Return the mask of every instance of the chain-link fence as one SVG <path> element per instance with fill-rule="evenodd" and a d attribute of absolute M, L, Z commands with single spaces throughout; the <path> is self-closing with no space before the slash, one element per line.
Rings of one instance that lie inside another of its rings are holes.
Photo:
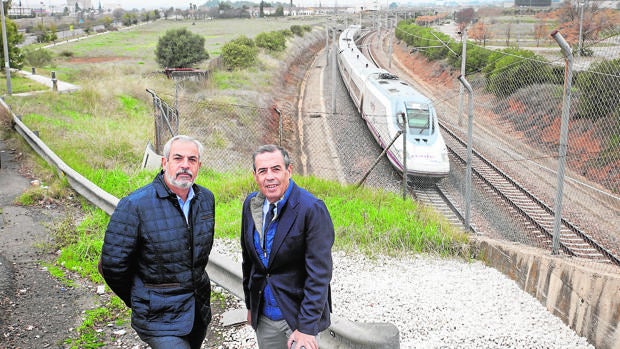
<path fill-rule="evenodd" d="M 473 107 L 470 116 L 468 108 L 469 97 L 445 60 L 429 61 L 419 53 L 411 54 L 411 45 L 385 34 L 382 41 L 382 52 L 393 53 L 392 67 L 412 77 L 410 82 L 430 98 L 438 111 L 441 122 L 457 134 L 465 136 L 469 117 L 473 119 L 473 147 L 552 210 L 556 207 L 560 178 L 562 178 L 562 218 L 580 228 L 590 237 L 616 256 L 620 256 L 620 197 L 620 60 L 620 46 L 616 37 L 597 42 L 583 42 L 597 54 L 591 57 L 575 56 L 572 61 L 573 75 L 570 97 L 563 87 L 568 66 L 558 47 L 529 53 L 525 51 L 505 51 L 477 46 L 487 58 L 486 68 L 467 72 L 467 78 L 472 88 Z M 294 156 L 295 172 L 353 184 L 358 183 L 400 192 L 402 188 L 402 178 L 389 163 L 356 110 L 330 60 L 323 50 L 325 37 L 318 33 L 313 41 L 299 47 L 297 56 L 290 59 L 276 78 L 285 81 L 272 99 L 239 91 L 225 95 L 205 96 L 195 92 L 200 82 L 176 81 L 178 94 L 170 104 L 177 104 L 179 112 L 179 133 L 190 134 L 202 140 L 206 147 L 204 166 L 221 171 L 251 171 L 251 152 L 260 144 L 277 143 L 286 146 Z M 501 202 L 484 186 L 476 185 L 469 199 L 472 210 L 472 222 L 478 232 L 493 237 L 551 249 L 550 239 L 537 236 L 528 221 L 517 219 L 512 207 Z M 459 206 L 465 207 L 466 169 L 452 161 L 451 174 L 439 182 Z M 562 116 L 567 109 L 569 113 L 564 175 L 559 177 Z M 303 94 L 298 93 L 301 82 L 313 79 L 319 83 L 308 84 Z M 316 98 L 318 93 L 323 104 L 306 103 L 308 99 Z M 473 60 L 479 58 L 472 45 L 468 45 Z M 320 50 L 321 54 L 315 59 L 309 57 Z M 299 70 L 292 73 L 291 63 Z M 607 270 L 617 270 L 611 264 Z"/>
<path fill-rule="evenodd" d="M 620 252 L 620 147 L 620 47 L 617 34 L 610 34 L 604 39 L 583 41 L 583 45 L 592 55 L 587 56 L 569 53 L 564 57 L 559 45 L 552 45 L 553 39 L 544 47 L 515 48 L 487 47 L 468 42 L 464 51 L 457 37 L 451 39 L 439 31 L 429 34 L 416 28 L 397 27 L 395 45 L 388 48 L 388 41 L 384 41 L 384 51 L 394 50 L 399 58 L 397 65 L 413 77 L 412 82 L 432 98 L 444 124 L 455 133 L 465 137 L 470 116 L 473 121 L 473 149 L 479 152 L 525 188 L 551 210 L 561 207 L 561 217 L 568 224 L 575 225 L 617 257 Z M 503 203 L 484 185 L 470 197 L 473 221 L 480 231 L 495 237 L 551 249 L 550 239 L 528 221 L 517 219 L 513 206 Z M 457 192 L 464 192 L 465 167 L 453 166 L 451 175 L 442 184 Z M 473 90 L 470 96 L 456 77 L 463 71 Z M 460 57 L 466 57 L 463 67 L 459 72 Z M 553 214 L 545 224 L 553 227 Z M 473 108 L 468 109 L 469 97 L 473 98 Z M 435 50 L 443 51 L 443 56 L 438 57 Z"/>

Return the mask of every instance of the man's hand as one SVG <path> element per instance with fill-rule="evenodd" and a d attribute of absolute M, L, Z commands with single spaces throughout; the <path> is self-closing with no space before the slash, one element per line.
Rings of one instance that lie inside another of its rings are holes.
<path fill-rule="evenodd" d="M 315 336 L 302 333 L 297 330 L 295 330 L 289 338 L 287 343 L 288 349 L 320 349 L 317 342 Z"/>

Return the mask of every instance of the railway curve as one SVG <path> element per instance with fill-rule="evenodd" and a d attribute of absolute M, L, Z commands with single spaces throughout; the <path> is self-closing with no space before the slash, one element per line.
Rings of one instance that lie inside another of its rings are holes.
<path fill-rule="evenodd" d="M 527 240 L 533 243 L 538 247 L 548 250 L 552 247 L 555 214 L 553 210 L 533 193 L 508 175 L 484 156 L 480 151 L 473 149 L 472 171 L 478 191 L 487 193 L 487 197 L 509 211 L 512 217 L 518 217 L 519 225 L 524 228 L 523 234 L 528 236 Z M 603 263 L 609 263 L 620 266 L 620 258 L 609 249 L 595 239 L 582 228 L 562 217 L 561 222 L 559 244 L 561 252 L 567 255 L 591 261 Z M 439 186 L 435 186 L 431 188 L 413 188 L 414 195 L 422 201 L 436 208 L 438 212 L 446 213 L 451 217 L 457 216 L 464 225 L 464 214 L 462 207 L 454 203 L 463 200 L 450 199 L 450 194 Z M 452 166 L 460 166 L 463 174 L 466 161 L 467 141 L 445 122 L 440 119 L 439 123 L 451 156 Z M 363 51 L 377 66 L 390 71 L 377 57 L 375 50 L 379 45 L 373 44 L 379 35 L 376 31 L 369 31 L 359 38 L 358 44 L 365 49 Z M 476 228 L 476 222 L 470 222 L 470 228 L 478 233 L 484 233 Z"/>

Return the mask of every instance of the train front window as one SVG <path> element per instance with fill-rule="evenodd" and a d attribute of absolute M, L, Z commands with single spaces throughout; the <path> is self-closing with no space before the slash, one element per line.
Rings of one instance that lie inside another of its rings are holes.
<path fill-rule="evenodd" d="M 430 111 L 428 107 L 420 105 L 412 105 L 407 107 L 407 115 L 408 125 L 410 128 L 427 129 L 430 127 Z"/>

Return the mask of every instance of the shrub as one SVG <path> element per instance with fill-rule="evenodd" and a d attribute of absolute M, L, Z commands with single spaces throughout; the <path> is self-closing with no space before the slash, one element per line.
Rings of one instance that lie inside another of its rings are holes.
<path fill-rule="evenodd" d="M 280 31 L 285 37 L 286 38 L 290 38 L 294 36 L 295 34 L 289 29 L 284 29 Z"/>
<path fill-rule="evenodd" d="M 59 55 L 62 57 L 67 57 L 65 58 L 73 57 L 74 55 L 74 53 L 72 51 L 64 50 L 59 53 Z"/>
<path fill-rule="evenodd" d="M 582 93 L 579 98 L 578 110 L 578 116 L 593 119 L 597 119 L 609 116 L 613 114 L 619 114 L 620 106 L 620 86 L 619 79 L 613 77 L 620 76 L 620 59 L 619 59 L 592 64 L 588 70 L 579 74 L 576 80 L 576 85 Z"/>
<path fill-rule="evenodd" d="M 156 50 L 156 59 L 161 67 L 180 68 L 184 68 L 189 67 L 194 64 L 209 58 L 209 54 L 205 51 L 205 41 L 204 37 L 192 33 L 185 28 L 169 30 L 159 39 Z"/>
<path fill-rule="evenodd" d="M 277 31 L 270 32 L 264 32 L 257 35 L 255 39 L 256 45 L 261 48 L 271 51 L 275 52 L 279 52 L 283 51 L 286 47 L 286 38 L 281 32 Z"/>
<path fill-rule="evenodd" d="M 486 74 L 488 91 L 500 97 L 509 95 L 524 87 L 539 83 L 554 82 L 555 78 L 551 66 L 545 58 L 535 55 L 532 51 L 521 49 L 510 48 L 492 52 L 487 61 L 487 65 L 483 70 Z"/>
<path fill-rule="evenodd" d="M 243 36 L 241 36 L 223 45 L 222 47 L 220 56 L 224 65 L 230 70 L 248 68 L 252 66 L 256 63 L 258 56 L 258 49 L 253 40 Z"/>
<path fill-rule="evenodd" d="M 298 36 L 303 37 L 304 33 L 304 29 L 299 25 L 291 25 L 290 29 L 292 33 L 293 33 Z"/>
<path fill-rule="evenodd" d="M 42 67 L 48 65 L 52 60 L 52 55 L 50 51 L 42 48 L 40 49 L 28 49 L 28 48 L 23 51 L 25 62 L 32 67 Z"/>

